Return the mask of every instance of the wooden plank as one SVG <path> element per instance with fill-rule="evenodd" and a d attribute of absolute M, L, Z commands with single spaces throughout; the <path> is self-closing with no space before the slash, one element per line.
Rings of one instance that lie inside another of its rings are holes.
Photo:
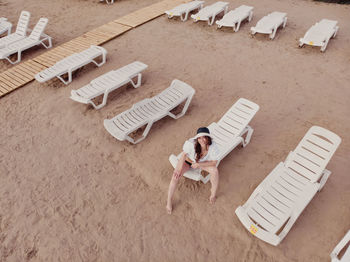
<path fill-rule="evenodd" d="M 16 75 L 17 74 L 23 78 L 27 81 L 33 80 L 34 76 L 30 74 L 23 68 L 17 67 L 12 67 L 14 68 L 10 68 L 12 69 L 8 71 L 11 72 L 13 71 Z"/>
<path fill-rule="evenodd" d="M 2 90 L 2 93 L 5 94 L 11 90 L 11 88 L 6 85 L 4 85 L 6 84 L 0 81 L 0 90 Z"/>
<path fill-rule="evenodd" d="M 38 71 L 40 70 L 36 69 L 31 65 L 27 63 L 22 63 L 21 66 L 29 72 L 27 73 L 31 73 L 34 74 L 34 75 L 43 70 Z"/>
<path fill-rule="evenodd" d="M 27 80 L 23 78 L 14 72 L 6 71 L 2 73 L 4 77 L 5 76 L 8 77 L 8 78 L 13 80 L 20 84 L 22 84 L 27 82 Z"/>
<path fill-rule="evenodd" d="M 6 84 L 6 85 L 10 87 L 10 90 L 14 89 L 14 87 L 15 89 L 18 84 L 19 86 L 19 83 L 17 83 L 15 84 L 10 81 L 9 80 L 2 72 L 0 75 L 0 81 L 1 81 Z"/>

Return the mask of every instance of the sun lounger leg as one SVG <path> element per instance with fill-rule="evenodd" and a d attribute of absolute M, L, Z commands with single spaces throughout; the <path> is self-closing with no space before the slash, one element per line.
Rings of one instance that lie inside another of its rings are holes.
<path fill-rule="evenodd" d="M 52 47 L 52 41 L 51 37 L 46 37 L 48 38 L 45 38 L 41 40 L 41 44 L 47 49 Z M 48 43 L 48 45 L 45 44 L 45 41 L 49 42 Z"/>
<path fill-rule="evenodd" d="M 252 20 L 253 12 L 252 10 L 251 12 L 249 12 L 248 22 L 250 22 Z"/>
<path fill-rule="evenodd" d="M 10 35 L 11 33 L 12 26 L 10 26 L 7 32 L 7 35 Z"/>
<path fill-rule="evenodd" d="M 287 21 L 287 17 L 285 17 L 284 20 L 283 24 L 283 28 L 285 28 Z"/>
<path fill-rule="evenodd" d="M 19 50 L 17 54 L 17 60 L 13 61 L 8 57 L 5 58 L 12 64 L 15 64 L 21 61 L 21 52 L 23 51 Z"/>
<path fill-rule="evenodd" d="M 175 119 L 177 119 L 183 116 L 186 112 L 188 108 L 193 96 L 189 96 L 191 97 L 188 97 L 183 109 L 178 115 L 174 115 L 173 113 L 169 112 L 168 113 L 169 116 Z"/>
<path fill-rule="evenodd" d="M 334 33 L 332 37 L 333 38 L 336 36 L 339 28 L 337 25 Z"/>
<path fill-rule="evenodd" d="M 140 73 L 138 73 L 137 78 L 138 76 L 137 83 L 134 83 L 134 82 L 131 78 L 130 81 L 134 88 L 138 88 L 141 84 L 141 82 L 142 74 Z"/>
<path fill-rule="evenodd" d="M 61 80 L 65 85 L 68 85 L 71 81 L 72 83 L 72 72 L 70 70 L 67 72 L 68 76 L 68 81 L 64 80 L 62 76 L 57 76 L 57 78 Z"/>
<path fill-rule="evenodd" d="M 253 127 L 252 129 L 248 124 L 245 130 L 242 135 L 243 137 L 245 133 L 246 134 L 247 134 L 245 139 L 243 140 L 242 138 L 242 146 L 245 147 L 250 143 L 251 137 L 254 131 Z"/>
<path fill-rule="evenodd" d="M 239 30 L 241 22 L 241 20 L 236 24 L 238 25 L 233 27 L 235 32 L 237 32 Z"/>
<path fill-rule="evenodd" d="M 323 52 L 325 51 L 329 41 L 329 39 L 327 39 L 324 44 L 323 47 L 322 45 L 320 51 Z"/>
<path fill-rule="evenodd" d="M 213 25 L 215 18 L 214 14 L 211 19 L 209 17 L 208 22 L 209 27 L 210 26 Z"/>
<path fill-rule="evenodd" d="M 91 61 L 95 64 L 95 65 L 99 67 L 103 65 L 104 63 L 105 65 L 106 60 L 106 56 L 103 52 L 102 56 L 102 60 L 101 63 L 98 63 L 94 60 Z"/>
<path fill-rule="evenodd" d="M 270 38 L 271 40 L 274 39 L 277 29 L 276 26 L 272 31 L 271 35 L 270 33 Z"/>
<path fill-rule="evenodd" d="M 322 174 L 322 177 L 320 181 L 320 186 L 318 190 L 318 191 L 322 191 L 321 190 L 324 186 L 328 178 L 331 174 L 331 171 L 330 171 L 326 169 L 325 169 Z"/>
<path fill-rule="evenodd" d="M 188 18 L 189 11 L 188 13 L 187 11 L 185 15 L 184 18 L 182 13 L 181 16 L 180 16 L 182 21 L 186 21 Z"/>
<path fill-rule="evenodd" d="M 127 134 L 126 139 L 130 142 L 134 144 L 138 143 L 143 140 L 145 139 L 149 132 L 153 124 L 153 122 L 149 122 L 146 127 L 141 137 L 135 141 L 135 140 L 128 135 Z"/>

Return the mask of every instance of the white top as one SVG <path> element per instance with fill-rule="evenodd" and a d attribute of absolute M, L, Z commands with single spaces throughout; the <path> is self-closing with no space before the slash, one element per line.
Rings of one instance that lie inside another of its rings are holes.
<path fill-rule="evenodd" d="M 203 158 L 199 159 L 198 163 L 199 162 L 210 161 L 215 161 L 219 160 L 220 151 L 217 145 L 213 140 L 212 143 L 209 147 L 208 152 Z M 186 154 L 194 163 L 196 162 L 195 159 L 196 159 L 195 155 L 195 140 L 192 138 L 184 142 L 183 149 L 183 150 Z"/>

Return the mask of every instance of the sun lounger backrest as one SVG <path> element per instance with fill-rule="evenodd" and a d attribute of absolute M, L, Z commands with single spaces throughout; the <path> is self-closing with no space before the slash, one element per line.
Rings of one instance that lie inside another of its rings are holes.
<path fill-rule="evenodd" d="M 44 31 L 46 26 L 48 22 L 48 19 L 46 18 L 40 18 L 38 22 L 31 33 L 29 37 L 29 38 L 37 40 L 39 40 Z"/>
<path fill-rule="evenodd" d="M 240 98 L 225 114 L 218 123 L 218 125 L 234 136 L 239 136 L 254 116 L 259 109 L 258 105 L 244 98 Z"/>
<path fill-rule="evenodd" d="M 317 126 L 313 126 L 307 133 L 287 160 L 285 164 L 291 171 L 303 176 L 310 180 L 312 183 L 318 181 L 323 172 L 334 153 L 338 147 L 341 141 L 340 137 L 334 133 L 326 129 Z"/>
<path fill-rule="evenodd" d="M 18 34 L 24 36 L 26 35 L 27 30 L 31 14 L 27 11 L 22 11 L 16 28 L 16 34 Z"/>

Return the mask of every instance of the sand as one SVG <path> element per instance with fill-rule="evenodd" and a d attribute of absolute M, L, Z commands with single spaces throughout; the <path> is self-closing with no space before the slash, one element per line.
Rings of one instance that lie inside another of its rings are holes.
<path fill-rule="evenodd" d="M 349 119 L 350 11 L 349 6 L 301 1 L 262 0 L 248 2 L 239 0 L 230 2 L 230 10 L 244 3 L 256 7 L 251 24 L 243 23 L 239 32 L 234 34 L 231 29 L 219 30 L 204 23 L 183 22 L 160 17 L 126 33 L 104 45 L 108 52 L 108 62 L 102 67 L 87 66 L 75 75 L 73 82 L 68 87 L 57 81 L 44 84 L 33 82 L 0 99 L 0 223 L 0 261 L 265 261 L 330 261 L 329 254 L 350 227 L 349 188 L 350 123 Z M 319 125 L 333 131 L 342 138 L 342 142 L 327 168 L 333 172 L 323 190 L 315 196 L 278 248 L 267 244 L 251 235 L 241 224 L 233 211 L 245 202 L 259 183 L 292 151 L 312 125 Z M 173 215 L 167 215 L 165 208 L 168 185 L 173 170 L 168 160 L 169 154 L 180 152 L 183 142 L 194 134 L 197 128 L 218 120 L 240 96 L 260 104 L 260 110 L 250 124 L 255 130 L 250 144 L 245 148 L 238 148 L 226 157 L 219 166 L 220 180 L 217 203 L 209 205 L 210 185 L 182 179 L 175 194 Z M 17 21 L 20 11 L 27 10 L 32 13 L 31 28 L 42 15 L 50 18 L 46 33 L 54 37 L 54 47 L 94 28 L 157 1 L 121 0 L 110 6 L 94 0 L 59 0 L 55 1 L 33 0 L 1 0 L 0 5 L 1 14 L 13 22 Z M 145 140 L 136 145 L 115 140 L 103 127 L 103 119 L 113 117 L 141 99 L 155 95 L 167 87 L 174 78 L 187 82 L 197 91 L 186 115 L 178 120 L 166 118 L 156 123 Z M 123 87 L 109 98 L 107 106 L 98 111 L 69 99 L 70 91 L 86 84 L 99 75 L 137 60 L 149 65 L 143 76 L 143 85 L 139 88 Z M 331 40 L 325 53 L 320 53 L 319 48 L 298 48 L 298 41 L 310 26 L 323 18 L 339 20 L 340 29 L 336 39 Z M 287 28 L 279 30 L 273 42 L 263 35 L 250 36 L 249 30 L 263 15 L 276 10 L 288 13 Z M 45 49 L 38 47 L 24 53 L 24 60 L 43 54 Z M 12 67 L 6 61 L 0 61 L 0 71 Z"/>

